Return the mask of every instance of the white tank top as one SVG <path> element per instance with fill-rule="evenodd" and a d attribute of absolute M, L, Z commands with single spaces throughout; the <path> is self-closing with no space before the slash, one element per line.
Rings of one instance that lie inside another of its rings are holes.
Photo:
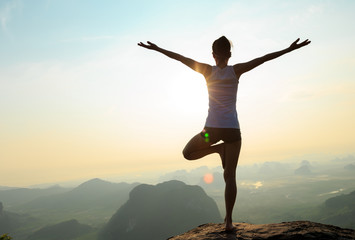
<path fill-rule="evenodd" d="M 209 97 L 209 107 L 208 114 L 205 125 L 206 127 L 225 128 L 233 128 L 240 129 L 236 108 L 237 91 L 238 89 L 239 77 L 237 77 L 234 71 L 233 66 L 227 66 L 222 69 L 217 66 L 212 66 L 212 72 L 210 76 L 206 79 Z"/>

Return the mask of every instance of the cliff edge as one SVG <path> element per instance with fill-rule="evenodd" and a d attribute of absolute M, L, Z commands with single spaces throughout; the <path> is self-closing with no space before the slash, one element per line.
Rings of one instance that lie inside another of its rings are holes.
<path fill-rule="evenodd" d="M 263 240 L 297 240 L 301 239 L 304 240 L 313 239 L 311 240 L 320 239 L 324 240 L 331 239 L 339 239 L 346 240 L 355 239 L 355 230 L 345 229 L 339 227 L 306 221 L 295 221 L 293 222 L 287 222 L 272 224 L 265 224 L 257 225 L 245 223 L 234 223 L 236 231 L 232 233 L 228 233 L 224 231 L 224 224 L 204 224 L 183 234 L 168 239 L 171 240 L 236 240 L 234 239 L 243 240 L 250 240 L 254 239 Z"/>

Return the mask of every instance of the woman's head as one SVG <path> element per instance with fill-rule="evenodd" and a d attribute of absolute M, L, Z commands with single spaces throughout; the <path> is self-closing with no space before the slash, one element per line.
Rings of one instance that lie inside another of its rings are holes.
<path fill-rule="evenodd" d="M 231 56 L 231 44 L 229 40 L 224 36 L 221 37 L 214 41 L 212 46 L 213 54 L 214 58 L 221 60 L 228 60 Z"/>

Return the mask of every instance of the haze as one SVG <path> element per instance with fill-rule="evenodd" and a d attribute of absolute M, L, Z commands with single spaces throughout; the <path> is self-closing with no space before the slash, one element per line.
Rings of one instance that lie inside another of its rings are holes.
<path fill-rule="evenodd" d="M 241 77 L 238 98 L 238 106 L 243 142 L 240 164 L 297 159 L 319 160 L 354 154 L 355 138 L 354 130 L 355 114 L 354 110 L 355 96 L 354 69 L 355 57 L 355 33 L 351 25 L 354 21 L 355 1 L 217 1 L 105 1 L 73 1 L 41 0 L 37 1 L 5 0 L 0 2 L 0 186 L 25 186 L 42 183 L 115 176 L 138 178 L 156 171 L 169 172 L 181 169 L 193 169 L 203 165 L 211 167 L 220 165 L 217 155 L 193 162 L 183 160 L 181 152 L 186 142 L 202 129 L 207 113 L 207 92 L 203 77 L 182 65 L 156 53 L 138 47 L 137 42 L 149 40 L 163 47 L 199 61 L 212 64 L 211 43 L 223 34 L 234 43 L 230 63 L 243 62 L 289 46 L 298 37 L 313 41 L 309 46 L 261 66 Z"/>

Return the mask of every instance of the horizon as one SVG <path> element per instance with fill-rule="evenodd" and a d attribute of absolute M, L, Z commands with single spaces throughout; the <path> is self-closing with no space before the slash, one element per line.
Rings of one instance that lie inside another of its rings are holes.
<path fill-rule="evenodd" d="M 74 178 L 69 180 L 52 182 L 43 182 L 30 185 L 14 186 L 4 185 L 0 185 L 0 191 L 3 190 L 20 188 L 35 189 L 46 189 L 58 186 L 64 188 L 75 188 L 84 183 L 97 179 L 107 182 L 114 183 L 120 183 L 135 184 L 133 183 L 155 185 L 166 181 L 175 180 L 183 181 L 186 184 L 199 185 L 202 181 L 208 185 L 215 182 L 215 180 L 219 181 L 222 179 L 207 179 L 212 175 L 218 173 L 222 173 L 224 169 L 219 165 L 211 166 L 203 165 L 203 164 L 193 168 L 187 168 L 171 169 L 171 171 L 154 171 L 138 173 L 135 175 L 120 175 L 92 176 L 85 178 Z M 245 178 L 245 173 L 240 177 L 238 173 L 240 173 L 246 170 L 254 169 L 254 170 L 269 164 L 282 166 L 294 171 L 298 168 L 302 166 L 304 162 L 309 163 L 312 168 L 316 168 L 316 172 L 329 166 L 340 166 L 344 167 L 349 164 L 355 166 L 355 155 L 349 155 L 345 156 L 336 156 L 332 158 L 325 159 L 320 156 L 314 157 L 313 155 L 313 159 L 305 157 L 300 159 L 290 159 L 282 161 L 268 161 L 249 164 L 242 164 L 237 166 L 237 185 L 244 186 L 247 184 L 243 181 L 239 182 L 240 178 Z M 190 179 L 193 174 L 195 180 L 192 182 L 180 180 L 179 177 L 183 171 Z M 255 179 L 255 183 L 249 183 L 246 185 L 253 185 L 257 188 L 262 186 L 260 179 Z M 296 175 L 290 175 L 290 178 L 294 177 Z M 266 182 L 269 180 L 262 180 Z"/>
<path fill-rule="evenodd" d="M 158 172 L 169 172 L 180 169 L 192 169 L 202 166 L 215 167 L 221 162 L 216 154 L 197 161 L 185 161 L 181 152 L 188 140 L 202 130 L 208 107 L 206 86 L 203 77 L 175 61 L 137 46 L 138 42 L 151 41 L 162 47 L 202 62 L 212 64 L 211 43 L 223 34 L 234 43 L 230 64 L 247 61 L 287 47 L 296 39 L 309 39 L 313 42 L 306 47 L 263 65 L 240 78 L 237 106 L 243 141 L 239 164 L 244 165 L 272 161 L 282 162 L 294 159 L 327 159 L 355 155 L 355 134 L 352 130 L 355 119 L 354 45 L 355 33 L 346 27 L 354 20 L 355 1 L 286 1 L 279 0 L 246 2 L 227 0 L 217 3 L 210 1 L 181 1 L 177 4 L 160 0 L 147 2 L 133 1 L 127 2 L 117 1 L 97 2 L 42 0 L 30 3 L 23 0 L 6 0 L 0 2 L 0 168 L 0 186 L 28 186 L 52 182 L 59 182 L 108 176 L 130 176 L 139 178 L 139 174 Z"/>
<path fill-rule="evenodd" d="M 122 229 L 116 233 L 122 238 L 125 233 L 146 235 L 146 231 L 139 227 L 134 228 L 136 222 L 143 219 L 154 224 L 150 229 L 161 235 L 161 224 L 156 224 L 158 219 L 166 222 L 167 216 L 179 220 L 174 224 L 170 224 L 169 233 L 161 239 L 171 236 L 176 227 L 186 226 L 183 232 L 205 223 L 214 222 L 221 224 L 225 209 L 223 194 L 224 190 L 223 172 L 221 166 L 217 169 L 209 169 L 205 165 L 189 171 L 176 170 L 160 177 L 157 183 L 145 183 L 141 182 L 131 183 L 114 182 L 96 178 L 88 180 L 74 186 L 47 187 L 5 189 L 0 188 L 2 220 L 4 224 L 2 230 L 17 239 L 24 239 L 28 236 L 54 236 L 64 232 L 69 233 L 78 224 L 93 230 L 89 233 L 81 233 L 80 238 L 89 240 L 98 239 L 100 235 L 106 232 L 114 232 L 106 229 Z M 246 166 L 240 166 L 240 173 L 238 181 L 238 203 L 233 214 L 234 223 L 246 222 L 252 224 L 264 224 L 299 221 L 307 221 L 335 226 L 348 229 L 354 229 L 352 218 L 353 213 L 355 156 L 348 156 L 327 161 L 297 161 L 292 164 L 288 162 L 268 162 Z M 187 226 L 179 224 L 182 219 L 191 220 L 191 215 L 199 217 L 205 216 L 205 213 L 215 213 Z M 203 212 L 195 213 L 190 213 L 204 208 Z M 74 224 L 63 224 L 74 220 Z M 187 210 L 188 214 L 178 214 Z M 214 221 L 213 215 L 219 218 Z M 211 174 L 205 174 L 207 169 Z M 211 176 L 216 180 L 211 182 Z M 14 223 L 20 223 L 18 228 Z M 127 231 L 128 226 L 131 230 Z"/>

